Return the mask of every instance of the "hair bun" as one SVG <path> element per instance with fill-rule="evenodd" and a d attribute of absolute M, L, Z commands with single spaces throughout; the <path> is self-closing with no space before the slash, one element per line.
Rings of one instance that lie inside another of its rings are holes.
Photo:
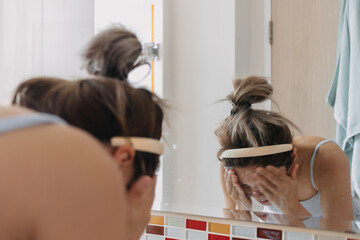
<path fill-rule="evenodd" d="M 114 26 L 97 34 L 88 44 L 82 56 L 84 61 L 84 66 L 88 73 L 118 79 L 123 81 L 127 81 L 128 73 L 136 67 L 145 63 L 138 60 L 142 53 L 142 45 L 134 33 L 121 26 Z"/>
<path fill-rule="evenodd" d="M 228 98 L 233 104 L 233 109 L 231 114 L 235 114 L 241 110 L 247 110 L 252 107 L 250 106 L 255 103 L 259 103 L 271 98 L 273 92 L 273 88 L 268 82 L 266 78 L 262 77 L 252 76 L 242 79 L 235 79 L 233 82 L 234 90 L 229 96 L 228 94 Z"/>
<path fill-rule="evenodd" d="M 233 103 L 233 110 L 232 108 L 231 113 L 232 115 L 236 114 L 239 110 L 239 109 L 244 108 L 246 110 L 252 107 L 250 106 L 252 105 L 249 101 L 245 100 L 240 100 L 242 101 L 234 102 Z"/>

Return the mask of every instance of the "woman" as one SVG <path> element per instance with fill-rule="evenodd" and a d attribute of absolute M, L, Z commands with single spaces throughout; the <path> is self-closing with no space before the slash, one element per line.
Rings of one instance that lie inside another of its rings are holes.
<path fill-rule="evenodd" d="M 251 196 L 264 206 L 264 212 L 282 213 L 294 216 L 301 220 L 321 218 L 328 219 L 341 219 L 347 223 L 334 229 L 348 230 L 348 221 L 353 220 L 352 201 L 350 190 L 350 176 L 349 165 L 346 155 L 334 142 L 315 136 L 292 137 L 289 126 L 291 122 L 279 114 L 271 111 L 253 109 L 252 104 L 262 102 L 271 98 L 273 89 L 266 79 L 255 77 L 249 77 L 242 80 L 237 78 L 234 82 L 234 90 L 227 98 L 234 104 L 231 113 L 221 124 L 216 131 L 221 147 L 218 156 L 221 161 L 222 183 L 226 201 L 226 208 L 231 209 L 247 210 L 251 209 L 252 203 Z M 310 225 L 314 225 L 313 221 Z"/>
<path fill-rule="evenodd" d="M 142 59 L 142 45 L 135 34 L 122 27 L 112 27 L 98 34 L 90 41 L 83 54 L 84 66 L 88 73 L 94 75 L 108 77 L 117 79 L 121 81 L 128 81 L 128 75 L 132 70 L 141 65 L 148 63 Z"/>
<path fill-rule="evenodd" d="M 155 172 L 159 164 L 159 157 L 162 153 L 163 147 L 159 141 L 162 133 L 163 112 L 161 107 L 162 101 L 147 90 L 134 88 L 123 82 L 106 78 L 93 78 L 71 81 L 52 78 L 34 78 L 20 84 L 15 92 L 12 103 L 38 111 L 53 114 L 60 117 L 70 124 L 88 132 L 100 141 L 113 157 L 119 167 L 123 172 L 128 188 L 142 175 L 155 176 Z"/>
<path fill-rule="evenodd" d="M 141 177 L 127 194 L 125 194 L 125 185 L 121 174 L 107 152 L 100 145 L 96 140 L 84 132 L 68 126 L 59 118 L 46 114 L 38 114 L 31 111 L 19 108 L 0 107 L 0 190 L 1 194 L 0 205 L 0 239 L 32 239 L 36 240 L 49 239 L 86 239 L 90 240 L 109 239 L 138 239 L 143 231 L 142 226 L 147 219 L 143 212 L 150 212 L 155 181 L 149 177 Z"/>

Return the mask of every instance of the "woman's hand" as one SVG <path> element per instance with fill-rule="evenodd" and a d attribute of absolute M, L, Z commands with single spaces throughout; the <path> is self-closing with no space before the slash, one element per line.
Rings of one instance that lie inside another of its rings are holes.
<path fill-rule="evenodd" d="M 252 205 L 252 202 L 250 196 L 245 195 L 244 189 L 240 186 L 238 178 L 234 170 L 232 169 L 225 169 L 224 180 L 225 178 L 225 184 L 227 192 L 231 198 L 235 201 L 237 206 L 238 206 L 239 210 L 250 210 Z"/>
<path fill-rule="evenodd" d="M 138 179 L 129 190 L 127 194 L 128 204 L 128 223 L 129 235 L 131 236 L 130 240 L 136 240 L 140 238 L 144 231 L 144 230 L 148 223 L 150 218 L 150 213 L 154 198 L 155 194 L 156 175 L 153 177 L 147 176 L 143 176 Z"/>
<path fill-rule="evenodd" d="M 223 214 L 225 218 L 227 218 L 239 220 L 248 221 L 252 221 L 252 219 L 251 214 L 249 210 L 240 210 L 230 209 L 224 208 L 223 210 Z"/>
<path fill-rule="evenodd" d="M 274 223 L 283 225 L 292 226 L 306 227 L 304 223 L 298 218 L 292 215 L 286 214 L 273 213 L 257 212 L 253 212 L 258 218 L 267 223 Z"/>
<path fill-rule="evenodd" d="M 267 166 L 266 168 L 260 167 L 255 170 L 254 177 L 257 186 L 260 191 L 265 195 L 267 199 L 284 213 L 286 214 L 290 214 L 294 216 L 298 216 L 302 219 L 309 217 L 311 214 L 307 212 L 305 208 L 299 203 L 297 195 L 297 191 L 296 174 L 299 166 L 300 165 L 296 164 L 291 167 L 289 176 L 285 171 L 279 168 L 272 166 Z"/>

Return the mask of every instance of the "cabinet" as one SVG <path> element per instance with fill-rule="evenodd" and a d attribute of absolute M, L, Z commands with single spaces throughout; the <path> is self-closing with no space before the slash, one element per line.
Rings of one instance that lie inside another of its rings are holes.
<path fill-rule="evenodd" d="M 278 104 L 282 113 L 299 127 L 304 135 L 315 135 L 334 139 L 335 135 L 335 122 L 332 108 L 325 102 L 328 91 L 332 82 L 335 65 L 338 22 L 341 4 L 341 0 L 293 0 L 289 1 L 283 0 L 272 0 L 272 17 L 273 31 L 271 80 L 274 88 L 274 99 Z M 272 104 L 272 110 L 278 110 L 276 104 Z"/>

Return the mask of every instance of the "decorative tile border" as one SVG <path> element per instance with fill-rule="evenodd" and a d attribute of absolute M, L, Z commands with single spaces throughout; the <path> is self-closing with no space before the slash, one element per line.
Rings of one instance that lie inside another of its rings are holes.
<path fill-rule="evenodd" d="M 228 235 L 230 235 L 230 225 L 226 224 L 217 223 L 211 222 L 208 223 L 209 227 L 209 232 L 218 233 Z"/>
<path fill-rule="evenodd" d="M 201 221 L 189 219 L 186 219 L 186 228 L 189 229 L 197 230 L 206 231 L 207 223 L 206 221 Z"/>
<path fill-rule="evenodd" d="M 185 239 L 186 235 L 186 231 L 185 229 L 181 229 L 169 227 L 166 227 L 166 234 L 164 234 L 168 237 L 170 237 L 176 239 Z"/>
<path fill-rule="evenodd" d="M 164 227 L 162 226 L 148 225 L 146 229 L 146 233 L 149 234 L 164 236 Z"/>
<path fill-rule="evenodd" d="M 265 240 L 269 239 L 274 240 L 360 240 L 360 235 L 327 231 L 293 227 L 260 223 L 239 221 L 235 220 L 208 217 L 176 213 L 172 213 L 157 211 L 152 211 L 152 216 L 144 234 L 140 240 Z"/>
<path fill-rule="evenodd" d="M 257 230 L 257 237 L 259 238 L 275 240 L 282 240 L 282 230 L 278 230 L 262 228 L 258 227 Z"/>
<path fill-rule="evenodd" d="M 313 240 L 313 234 L 309 233 L 296 232 L 288 231 L 284 231 L 284 235 L 286 237 L 284 237 L 285 239 L 298 240 Z"/>
<path fill-rule="evenodd" d="M 155 215 L 151 215 L 151 217 L 149 223 L 149 224 L 154 225 L 164 225 L 164 221 L 165 217 L 163 216 Z"/>

